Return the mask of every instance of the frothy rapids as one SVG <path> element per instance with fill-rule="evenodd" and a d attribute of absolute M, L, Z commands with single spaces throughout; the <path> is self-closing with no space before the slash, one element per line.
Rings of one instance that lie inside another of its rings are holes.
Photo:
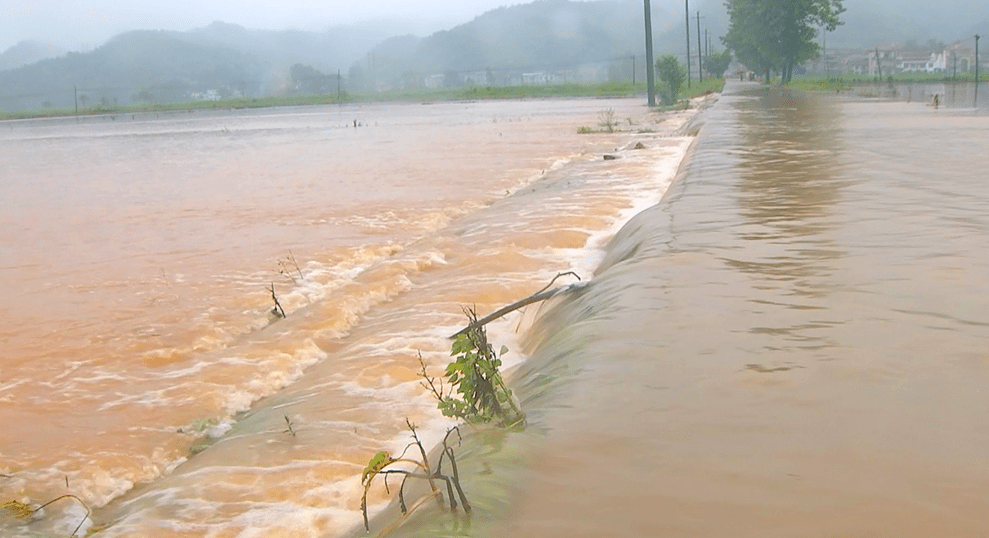
<path fill-rule="evenodd" d="M 662 197 L 692 139 L 673 134 L 694 112 L 654 114 L 634 100 L 535 100 L 498 102 L 289 108 L 258 111 L 185 112 L 6 122 L 0 125 L 0 320 L 4 351 L 0 361 L 0 469 L 3 497 L 38 504 L 64 494 L 75 494 L 96 511 L 83 527 L 106 536 L 315 536 L 336 534 L 359 523 L 360 471 L 371 453 L 406 445 L 405 418 L 419 424 L 424 439 L 435 439 L 448 425 L 417 381 L 417 354 L 438 371 L 447 360 L 450 334 L 463 323 L 463 305 L 485 312 L 534 292 L 563 270 L 589 276 L 619 224 Z M 72 531 L 85 510 L 70 500 L 50 506 L 29 522 L 0 519 L 3 535 Z M 536 307 L 491 325 L 491 340 L 512 348 L 511 361 L 524 360 L 514 338 Z M 617 132 L 579 135 L 580 125 L 595 128 L 608 108 L 621 123 Z M 287 316 L 273 316 L 273 292 Z"/>

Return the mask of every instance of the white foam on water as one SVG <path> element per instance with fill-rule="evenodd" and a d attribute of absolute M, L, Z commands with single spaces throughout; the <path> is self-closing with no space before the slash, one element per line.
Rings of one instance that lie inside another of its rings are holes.
<path fill-rule="evenodd" d="M 230 391 L 226 396 L 225 410 L 229 416 L 250 408 L 251 404 L 261 398 L 269 395 L 299 379 L 307 368 L 326 358 L 326 353 L 316 345 L 312 339 L 306 339 L 303 345 L 292 354 L 281 354 L 289 366 L 281 370 L 273 370 L 262 376 L 256 376 L 249 381 L 243 389 Z"/>
<path fill-rule="evenodd" d="M 603 259 L 606 246 L 610 240 L 631 218 L 659 202 L 672 183 L 693 139 L 692 137 L 664 138 L 665 141 L 675 140 L 678 144 L 673 147 L 665 147 L 660 151 L 652 151 L 649 158 L 654 160 L 653 172 L 640 183 L 631 183 L 613 190 L 623 192 L 629 203 L 628 207 L 621 210 L 608 227 L 598 230 L 588 230 L 589 236 L 583 247 L 578 249 L 554 249 L 557 255 L 569 261 L 571 270 L 588 279 Z"/>
<path fill-rule="evenodd" d="M 235 385 L 209 387 L 223 393 L 222 412 L 227 415 L 201 432 L 221 443 L 232 441 L 230 416 L 249 409 L 258 401 L 299 380 L 306 369 L 328 358 L 313 340 L 344 336 L 372 308 L 415 288 L 411 276 L 431 268 L 450 265 L 442 251 L 407 244 L 379 245 L 353 250 L 348 258 L 334 262 L 306 261 L 289 289 L 278 293 L 290 317 L 324 300 L 343 310 L 345 324 L 317 329 L 290 351 L 273 351 L 258 357 L 220 351 L 209 362 L 201 361 L 152 372 L 151 376 L 176 382 L 193 381 L 207 369 L 215 366 L 254 367 L 254 376 Z M 604 243 L 633 215 L 657 202 L 675 173 L 683 153 L 669 152 L 656 165 L 656 177 L 637 185 L 624 185 L 621 178 L 608 178 L 600 188 L 628 199 L 628 209 L 623 209 L 606 230 L 588 230 L 588 239 L 582 249 L 545 249 L 524 254 L 548 259 L 547 267 L 569 267 L 587 279 L 603 255 Z M 356 381 L 330 381 L 334 388 L 362 399 L 362 406 L 382 414 L 414 416 L 419 436 L 427 450 L 439 442 L 456 421 L 440 415 L 431 396 L 420 385 L 418 379 L 405 382 L 385 374 Z M 307 533 L 325 532 L 327 520 L 340 530 L 360 522 L 360 512 L 329 503 L 313 509 L 298 502 L 255 503 L 228 521 L 202 531 L 205 536 L 243 525 L 242 537 L 263 536 L 285 529 Z M 350 351 L 365 358 L 398 355 L 414 358 L 419 351 L 413 342 L 431 339 L 446 343 L 446 337 L 460 329 L 460 325 L 442 322 L 423 331 L 394 332 L 370 343 L 351 346 Z M 143 475 L 109 480 L 100 477 L 72 478 L 98 506 L 131 489 L 135 481 L 146 481 L 171 472 L 186 459 L 160 458 L 169 462 L 155 465 Z M 520 312 L 489 324 L 489 340 L 497 350 L 504 344 L 511 351 L 502 359 L 505 370 L 524 361 L 516 328 L 525 314 Z M 193 514 L 217 509 L 218 503 L 188 498 L 188 491 L 162 489 L 151 490 L 158 503 L 179 506 Z M 170 405 L 177 396 L 164 389 L 122 395 L 104 404 L 105 410 L 130 403 L 145 406 Z M 436 231 L 480 204 L 472 202 L 453 212 L 428 213 L 418 224 L 421 230 Z M 133 536 L 153 515 L 138 511 L 106 530 L 108 536 Z M 243 329 L 234 328 L 201 337 L 195 346 L 211 351 L 232 344 Z M 484 275 L 476 280 L 485 284 L 518 284 L 522 278 L 548 281 L 556 272 L 548 268 L 536 275 Z M 354 478 L 317 486 L 305 492 L 304 498 L 335 491 L 352 495 L 361 468 L 354 468 Z M 388 268 L 386 285 L 350 290 L 350 285 L 373 270 Z M 434 376 L 450 360 L 448 347 L 421 353 Z M 411 441 L 408 430 L 400 430 L 380 448 L 397 454 Z M 265 281 L 271 273 L 229 274 L 228 278 L 239 285 L 256 288 L 257 281 Z M 391 213 L 358 223 L 369 228 L 393 226 L 404 217 Z M 361 426 L 344 421 L 310 420 L 309 424 L 349 429 Z M 271 322 L 255 309 L 243 311 L 257 320 L 251 329 L 264 329 Z M 555 173 L 574 161 L 576 155 L 556 160 L 547 170 Z M 520 181 L 515 191 L 538 182 L 547 173 L 541 172 Z M 220 470 L 189 471 L 188 477 L 207 476 Z M 152 521 L 158 529 L 170 528 L 168 521 Z M 563 194 L 551 203 L 562 206 L 568 202 Z M 204 312 L 200 323 L 210 324 L 212 315 Z M 368 508 L 372 513 L 384 508 L 385 502 Z M 270 471 L 251 467 L 248 472 L 263 474 Z M 183 530 L 185 523 L 176 523 L 172 531 Z M 175 274 L 172 282 L 183 282 L 182 275 Z M 82 485 L 84 480 L 92 483 L 88 490 Z M 531 313 L 539 308 L 535 304 L 527 309 Z M 684 153 L 689 139 L 683 139 Z"/>

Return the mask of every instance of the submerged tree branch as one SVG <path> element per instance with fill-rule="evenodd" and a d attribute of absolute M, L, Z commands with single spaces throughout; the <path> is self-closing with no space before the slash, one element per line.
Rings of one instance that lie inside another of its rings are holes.
<path fill-rule="evenodd" d="M 266 288 L 270 293 L 273 300 L 275 306 L 271 310 L 272 314 L 279 318 L 285 318 L 286 314 L 277 297 L 274 290 L 273 281 L 270 286 L 271 287 Z"/>
<path fill-rule="evenodd" d="M 579 281 L 582 279 L 577 274 L 569 270 L 568 272 L 560 273 L 553 278 L 550 283 L 539 291 L 523 299 L 502 308 L 470 324 L 448 338 L 454 339 L 463 334 L 467 333 L 472 326 L 483 326 L 514 311 L 534 303 L 546 300 L 565 290 L 570 289 L 570 285 L 550 289 L 556 280 L 564 276 L 574 276 Z"/>

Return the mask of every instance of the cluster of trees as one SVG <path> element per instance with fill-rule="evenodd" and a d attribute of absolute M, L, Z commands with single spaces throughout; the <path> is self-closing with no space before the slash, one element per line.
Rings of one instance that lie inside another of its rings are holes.
<path fill-rule="evenodd" d="M 313 67 L 308 65 L 298 63 L 291 66 L 289 70 L 289 74 L 291 81 L 291 88 L 295 93 L 306 94 L 319 94 L 335 92 L 340 88 L 340 78 L 338 73 L 329 74 L 325 74 Z"/>
<path fill-rule="evenodd" d="M 794 67 L 808 60 L 818 57 L 821 50 L 816 40 L 818 28 L 833 32 L 841 23 L 840 16 L 844 11 L 843 0 L 726 0 L 729 18 L 729 30 L 724 39 L 726 45 L 735 52 L 737 58 L 751 68 L 765 73 L 768 82 L 772 72 L 779 72 L 783 83 L 789 82 L 793 75 Z"/>
<path fill-rule="evenodd" d="M 704 58 L 705 62 L 704 66 L 706 71 L 714 76 L 721 77 L 727 69 L 732 59 L 732 54 L 730 50 L 725 50 L 723 51 L 709 54 Z"/>

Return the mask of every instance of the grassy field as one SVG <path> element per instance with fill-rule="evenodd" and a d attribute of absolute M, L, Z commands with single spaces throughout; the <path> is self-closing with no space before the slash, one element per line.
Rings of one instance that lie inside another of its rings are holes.
<path fill-rule="evenodd" d="M 635 83 L 623 81 L 591 84 L 557 84 L 510 86 L 475 86 L 429 89 L 425 88 L 397 90 L 375 93 L 358 93 L 346 94 L 338 98 L 337 94 L 297 95 L 277 97 L 235 98 L 212 101 L 192 101 L 156 104 L 150 103 L 111 107 L 96 105 L 79 109 L 79 115 L 88 115 L 206 109 L 233 109 L 371 102 L 429 102 L 488 99 L 508 99 L 565 97 L 622 97 L 646 94 L 645 82 Z M 11 113 L 0 111 L 0 120 L 71 116 L 75 115 L 75 108 L 48 108 Z M 723 79 L 706 79 L 703 84 L 694 83 L 689 90 L 685 89 L 684 96 L 693 96 L 709 90 L 720 91 L 724 83 Z"/>
<path fill-rule="evenodd" d="M 725 79 L 721 78 L 706 78 L 701 82 L 693 81 L 690 88 L 685 87 L 680 94 L 684 97 L 694 98 L 711 92 L 721 92 L 725 84 Z"/>
<path fill-rule="evenodd" d="M 859 75 L 852 75 L 828 78 L 822 77 L 806 77 L 793 79 L 786 87 L 809 91 L 827 91 L 848 90 L 857 85 L 863 85 L 913 83 L 972 83 L 975 79 L 974 74 L 959 74 L 954 77 L 949 74 L 938 73 L 930 74 L 912 73 L 914 74 L 891 75 L 881 79 L 875 76 Z M 989 74 L 980 72 L 980 82 L 989 80 Z"/>

